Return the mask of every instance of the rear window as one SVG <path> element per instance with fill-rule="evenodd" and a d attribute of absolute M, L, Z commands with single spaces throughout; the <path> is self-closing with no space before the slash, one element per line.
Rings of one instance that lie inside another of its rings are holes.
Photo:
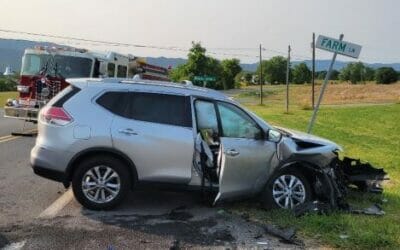
<path fill-rule="evenodd" d="M 97 103 L 111 112 L 120 116 L 126 117 L 127 116 L 125 111 L 126 109 L 129 96 L 129 92 L 107 92 L 97 99 Z"/>
<path fill-rule="evenodd" d="M 80 90 L 79 88 L 72 85 L 70 85 L 64 89 L 60 92 L 53 98 L 51 100 L 48 105 L 56 107 L 62 107 L 66 101 L 79 92 Z"/>
<path fill-rule="evenodd" d="M 191 111 L 190 104 L 190 97 L 165 94 L 151 93 L 130 93 L 129 104 L 127 112 L 128 116 L 132 119 L 150 122 L 172 125 L 188 127 L 192 127 Z"/>
<path fill-rule="evenodd" d="M 133 92 L 107 92 L 97 99 L 97 103 L 113 113 L 123 117 L 136 120 L 156 123 L 179 126 L 192 127 L 192 121 L 190 101 L 189 97 L 165 94 Z"/>

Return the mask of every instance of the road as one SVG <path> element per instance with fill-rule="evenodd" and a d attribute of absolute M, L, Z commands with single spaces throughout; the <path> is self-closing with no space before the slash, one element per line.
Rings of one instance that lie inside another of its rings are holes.
<path fill-rule="evenodd" d="M 8 136 L 15 130 L 21 130 L 23 123 L 19 121 L 4 118 L 0 109 L 0 248 L 11 249 L 141 249 L 145 248 L 156 249 L 203 248 L 295 248 L 299 246 L 282 243 L 279 239 L 265 233 L 261 224 L 249 221 L 245 215 L 237 215 L 229 212 L 224 206 L 214 207 L 209 207 L 203 204 L 199 198 L 198 194 L 186 192 L 163 192 L 158 190 L 136 191 L 132 192 L 123 204 L 113 211 L 104 211 L 96 212 L 84 209 L 74 200 L 71 190 L 65 190 L 62 184 L 50 181 L 34 175 L 29 165 L 29 153 L 35 141 L 35 137 Z M 35 125 L 28 124 L 25 129 L 31 130 Z"/>

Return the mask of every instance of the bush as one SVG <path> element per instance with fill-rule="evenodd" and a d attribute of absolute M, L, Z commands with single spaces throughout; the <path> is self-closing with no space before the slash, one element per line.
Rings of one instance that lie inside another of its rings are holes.
<path fill-rule="evenodd" d="M 16 83 L 14 82 L 10 79 L 4 78 L 0 78 L 0 92 L 11 91 L 16 91 Z"/>
<path fill-rule="evenodd" d="M 388 84 L 396 82 L 398 80 L 398 76 L 396 71 L 391 67 L 380 67 L 382 68 L 378 68 L 375 73 L 375 79 L 378 84 Z"/>

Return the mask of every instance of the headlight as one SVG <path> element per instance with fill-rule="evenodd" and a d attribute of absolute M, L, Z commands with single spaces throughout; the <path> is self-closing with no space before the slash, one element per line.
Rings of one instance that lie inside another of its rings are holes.
<path fill-rule="evenodd" d="M 21 85 L 17 85 L 17 91 L 21 93 L 29 93 L 30 86 L 29 88 L 29 86 Z"/>
<path fill-rule="evenodd" d="M 42 96 L 47 97 L 51 94 L 50 93 L 49 89 L 45 87 L 46 88 L 42 88 L 41 93 Z"/>

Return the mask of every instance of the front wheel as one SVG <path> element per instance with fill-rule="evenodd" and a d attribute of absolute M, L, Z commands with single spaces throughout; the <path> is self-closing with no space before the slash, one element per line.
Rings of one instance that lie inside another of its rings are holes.
<path fill-rule="evenodd" d="M 120 160 L 111 157 L 100 156 L 86 159 L 78 165 L 72 180 L 72 186 L 75 197 L 84 207 L 94 210 L 107 210 L 113 208 L 121 202 L 128 191 L 130 186 L 129 173 L 124 165 Z"/>
<path fill-rule="evenodd" d="M 309 183 L 307 179 L 303 176 L 301 172 L 296 169 L 286 169 L 279 171 L 271 177 L 266 186 L 261 196 L 261 200 L 263 204 L 264 208 L 270 209 L 273 208 L 281 208 L 290 210 L 299 205 L 312 200 L 312 191 Z"/>

